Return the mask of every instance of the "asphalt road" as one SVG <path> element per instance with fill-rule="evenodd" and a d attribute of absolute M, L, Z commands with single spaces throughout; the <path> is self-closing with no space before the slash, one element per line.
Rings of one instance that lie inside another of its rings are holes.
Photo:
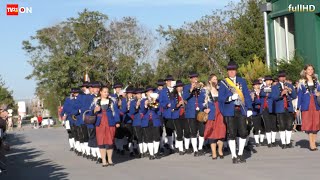
<path fill-rule="evenodd" d="M 243 164 L 232 164 L 230 155 L 228 155 L 222 160 L 212 160 L 208 155 L 200 157 L 193 157 L 193 155 L 188 155 L 180 156 L 176 154 L 165 157 L 160 160 L 151 161 L 147 159 L 131 159 L 127 156 L 123 157 L 116 155 L 114 157 L 115 166 L 103 168 L 99 165 L 85 159 L 78 157 L 73 153 L 69 151 L 66 132 L 63 128 L 41 129 L 31 129 L 26 127 L 24 131 L 10 133 L 8 138 L 12 147 L 11 151 L 8 155 L 8 170 L 7 174 L 0 176 L 0 180 L 39 180 L 51 179 L 55 180 L 59 179 L 83 180 L 106 179 L 149 179 L 156 180 L 161 179 L 165 180 L 170 179 L 180 180 L 209 179 L 234 179 L 255 180 L 259 179 L 263 180 L 278 179 L 319 179 L 320 173 L 320 151 L 312 152 L 308 150 L 308 142 L 304 139 L 308 136 L 303 133 L 295 133 L 293 136 L 295 148 L 283 150 L 278 147 L 274 148 L 260 147 L 256 148 L 258 153 L 254 154 L 246 153 L 247 163 Z"/>

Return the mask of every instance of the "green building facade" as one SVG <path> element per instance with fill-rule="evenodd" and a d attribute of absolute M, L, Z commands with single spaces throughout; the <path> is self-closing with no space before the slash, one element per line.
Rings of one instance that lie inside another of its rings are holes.
<path fill-rule="evenodd" d="M 277 61 L 282 60 L 286 60 L 288 61 L 293 58 L 295 53 L 303 58 L 306 64 L 312 64 L 315 66 L 317 73 L 320 73 L 320 4 L 320 0 L 267 0 L 265 5 L 269 5 L 269 8 L 265 9 L 267 22 L 268 33 L 268 49 L 267 56 L 269 53 L 270 66 L 275 66 Z"/>

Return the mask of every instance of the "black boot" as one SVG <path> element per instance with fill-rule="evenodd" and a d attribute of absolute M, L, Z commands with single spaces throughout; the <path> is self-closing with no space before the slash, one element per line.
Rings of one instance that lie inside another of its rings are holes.
<path fill-rule="evenodd" d="M 96 162 L 96 164 L 101 164 L 102 163 L 102 159 L 100 158 L 98 158 Z"/>
<path fill-rule="evenodd" d="M 203 150 L 199 150 L 199 152 L 198 150 L 199 156 L 204 156 L 205 155 L 205 151 Z"/>
<path fill-rule="evenodd" d="M 150 155 L 149 160 L 154 160 L 155 158 L 155 156 L 151 156 Z"/>
<path fill-rule="evenodd" d="M 174 154 L 176 152 L 172 149 L 169 149 L 169 154 Z"/>
<path fill-rule="evenodd" d="M 139 159 L 144 158 L 144 155 L 142 153 L 138 155 L 138 157 Z"/>
<path fill-rule="evenodd" d="M 238 155 L 238 161 L 241 163 L 245 163 L 246 161 L 243 156 L 244 155 Z"/>
<path fill-rule="evenodd" d="M 289 148 L 293 148 L 293 147 L 292 143 L 290 143 L 286 145 L 288 149 Z"/>
<path fill-rule="evenodd" d="M 74 151 L 74 148 L 70 148 L 70 151 Z"/>
<path fill-rule="evenodd" d="M 194 157 L 198 157 L 199 156 L 199 152 L 197 151 L 195 152 L 194 153 Z"/>
<path fill-rule="evenodd" d="M 188 154 L 192 154 L 192 150 L 190 148 L 186 150 L 187 155 Z"/>
<path fill-rule="evenodd" d="M 238 159 L 234 157 L 232 159 L 232 163 L 235 164 L 239 163 L 238 162 Z"/>
<path fill-rule="evenodd" d="M 180 151 L 179 154 L 180 156 L 181 154 L 181 156 L 185 154 L 185 152 L 184 151 Z"/>
<path fill-rule="evenodd" d="M 286 149 L 288 147 L 284 144 L 282 144 L 281 147 L 282 149 Z"/>

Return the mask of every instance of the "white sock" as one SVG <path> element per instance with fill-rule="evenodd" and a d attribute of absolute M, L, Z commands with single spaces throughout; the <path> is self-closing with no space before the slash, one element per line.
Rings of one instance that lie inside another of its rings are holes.
<path fill-rule="evenodd" d="M 255 143 L 259 144 L 259 135 L 254 135 Z"/>
<path fill-rule="evenodd" d="M 91 153 L 93 157 L 97 157 L 97 150 L 95 149 L 98 149 L 99 152 L 99 149 L 98 148 L 91 148 Z"/>
<path fill-rule="evenodd" d="M 271 142 L 274 143 L 275 143 L 276 137 L 276 132 L 273 132 L 272 130 L 271 135 L 272 139 Z"/>
<path fill-rule="evenodd" d="M 130 153 L 133 152 L 133 143 L 130 142 L 128 145 L 129 147 L 129 151 Z"/>
<path fill-rule="evenodd" d="M 204 141 L 204 137 L 199 136 L 198 138 L 199 140 L 199 145 L 198 150 L 202 150 L 203 148 Z"/>
<path fill-rule="evenodd" d="M 147 143 L 143 143 L 143 153 L 147 153 L 148 149 L 148 147 Z"/>
<path fill-rule="evenodd" d="M 80 145 L 79 141 L 76 141 L 75 143 L 75 147 L 78 152 L 79 152 L 79 145 Z"/>
<path fill-rule="evenodd" d="M 237 157 L 236 152 L 236 141 L 234 140 L 229 140 L 228 142 L 232 157 L 232 158 L 236 158 Z"/>
<path fill-rule="evenodd" d="M 154 154 L 154 148 L 153 143 L 148 143 L 147 146 L 148 144 L 148 149 L 151 156 L 155 155 Z"/>
<path fill-rule="evenodd" d="M 271 144 L 272 140 L 271 142 L 271 133 L 266 133 L 267 141 L 268 144 Z"/>
<path fill-rule="evenodd" d="M 96 153 L 99 159 L 100 157 L 101 159 L 101 154 L 99 148 L 96 148 Z"/>
<path fill-rule="evenodd" d="M 264 141 L 265 134 L 264 136 L 264 134 L 260 134 L 260 142 L 263 143 Z"/>
<path fill-rule="evenodd" d="M 139 147 L 139 151 L 141 155 L 143 152 L 143 145 L 144 144 L 140 143 L 138 145 Z"/>
<path fill-rule="evenodd" d="M 190 143 L 190 138 L 184 138 L 185 145 L 185 149 L 189 149 Z"/>
<path fill-rule="evenodd" d="M 73 143 L 71 137 L 69 140 L 69 144 L 70 148 L 73 148 Z"/>
<path fill-rule="evenodd" d="M 286 144 L 290 144 L 291 142 L 292 131 L 286 131 L 288 130 L 285 131 L 286 135 Z"/>
<path fill-rule="evenodd" d="M 286 139 L 286 135 L 285 131 L 280 131 L 279 134 L 280 132 L 280 137 L 282 145 L 285 145 L 286 144 L 286 140 L 284 139 Z"/>
<path fill-rule="evenodd" d="M 75 148 L 76 142 L 75 144 L 75 139 L 74 138 L 70 139 L 72 140 L 73 147 Z"/>
<path fill-rule="evenodd" d="M 176 141 L 177 146 L 179 150 L 179 152 L 183 152 L 183 141 Z"/>
<path fill-rule="evenodd" d="M 154 154 L 157 154 L 159 149 L 160 142 L 158 141 L 154 141 L 153 145 L 154 147 Z"/>
<path fill-rule="evenodd" d="M 193 149 L 194 153 L 195 152 L 199 151 L 197 149 L 197 138 L 191 138 L 191 142 Z"/>
<path fill-rule="evenodd" d="M 84 145 L 86 153 L 86 155 L 90 155 L 90 147 L 88 146 L 88 142 L 85 142 Z"/>
<path fill-rule="evenodd" d="M 169 147 L 170 149 L 174 149 L 173 146 L 173 136 L 167 136 Z"/>
<path fill-rule="evenodd" d="M 85 148 L 84 143 L 80 143 L 81 148 L 81 152 L 84 153 L 85 153 Z"/>
<path fill-rule="evenodd" d="M 246 143 L 246 139 L 239 138 L 239 148 L 238 155 L 242 155 L 243 153 L 244 148 Z"/>

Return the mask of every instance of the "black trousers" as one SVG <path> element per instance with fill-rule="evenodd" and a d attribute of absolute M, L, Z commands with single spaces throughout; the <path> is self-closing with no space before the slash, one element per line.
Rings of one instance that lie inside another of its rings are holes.
<path fill-rule="evenodd" d="M 185 122 L 187 121 L 183 118 L 181 117 L 178 119 L 173 120 L 174 128 L 176 132 L 177 136 L 176 138 L 178 141 L 182 141 L 183 139 L 183 132 L 186 131 L 187 128 L 185 127 L 187 127 Z"/>
<path fill-rule="evenodd" d="M 140 143 L 144 142 L 143 139 L 143 131 L 141 127 L 142 126 L 134 126 L 133 129 L 134 139 L 136 139 L 138 143 Z"/>
<path fill-rule="evenodd" d="M 253 126 L 254 130 L 253 128 L 253 134 L 255 135 L 259 135 L 259 130 L 261 134 L 264 134 L 264 126 L 261 115 L 255 115 L 257 116 L 252 116 Z"/>
<path fill-rule="evenodd" d="M 267 108 L 263 110 L 262 117 L 265 127 L 265 131 L 266 133 L 270 133 L 272 130 L 272 132 L 276 132 L 278 131 L 277 128 L 277 122 L 276 115 L 272 113 L 269 113 L 269 111 Z"/>
<path fill-rule="evenodd" d="M 291 113 L 286 110 L 284 113 L 278 113 L 277 115 L 277 119 L 279 126 L 279 131 L 283 131 L 287 130 L 288 131 L 292 131 L 293 127 L 293 122 L 294 120 L 293 113 Z"/>
<path fill-rule="evenodd" d="M 144 139 L 146 143 L 152 143 L 154 141 L 160 141 L 160 127 L 154 127 L 152 123 L 153 122 L 149 122 L 149 126 L 144 128 L 143 127 Z"/>
<path fill-rule="evenodd" d="M 74 126 L 70 126 L 70 129 L 67 130 L 68 136 L 69 139 L 74 138 L 75 138 L 74 133 Z"/>
<path fill-rule="evenodd" d="M 171 119 L 167 119 L 166 118 L 162 119 L 164 120 L 165 129 L 167 137 L 168 136 L 172 136 L 174 131 L 174 126 L 173 121 L 175 120 Z"/>
<path fill-rule="evenodd" d="M 185 121 L 185 130 L 184 134 L 185 138 L 196 138 L 197 136 L 198 128 L 198 124 L 197 120 L 193 118 L 194 119 L 187 118 Z"/>
<path fill-rule="evenodd" d="M 87 128 L 88 134 L 88 138 L 89 136 L 88 141 L 88 146 L 91 147 L 98 147 L 96 137 L 96 129 L 95 127 L 93 128 Z"/>
<path fill-rule="evenodd" d="M 81 125 L 79 129 L 78 136 L 79 134 L 79 139 L 80 143 L 88 142 L 89 141 L 89 137 L 87 127 L 86 125 Z"/>
<path fill-rule="evenodd" d="M 235 140 L 237 136 L 237 134 L 240 138 L 244 139 L 246 138 L 248 134 L 247 129 L 247 122 L 246 117 L 242 115 L 240 110 L 235 110 L 235 115 L 233 116 L 226 116 L 225 115 L 224 120 L 227 126 L 227 136 L 228 140 Z"/>
<path fill-rule="evenodd" d="M 133 129 L 132 124 L 124 124 L 122 125 L 123 129 L 123 133 L 124 137 L 127 137 L 128 138 L 128 142 L 133 142 L 133 137 L 134 139 L 133 133 Z"/>
<path fill-rule="evenodd" d="M 79 132 L 79 126 L 74 125 L 73 127 L 74 131 L 74 135 L 75 141 L 79 141 L 80 139 L 79 140 L 79 135 L 78 130 Z"/>

